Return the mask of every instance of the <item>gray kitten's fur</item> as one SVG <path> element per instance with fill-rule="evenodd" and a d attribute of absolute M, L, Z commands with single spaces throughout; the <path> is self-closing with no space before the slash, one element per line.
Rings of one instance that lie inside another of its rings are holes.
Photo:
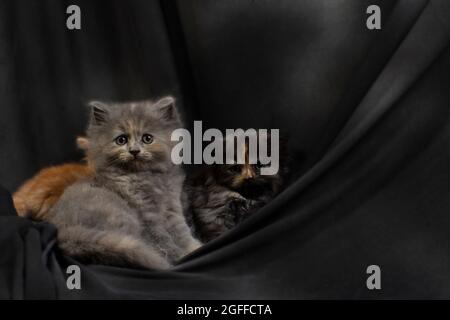
<path fill-rule="evenodd" d="M 87 262 L 158 269 L 168 268 L 173 262 L 199 247 L 200 243 L 192 235 L 183 215 L 181 202 L 183 195 L 182 187 L 184 179 L 184 174 L 181 168 L 173 164 L 170 158 L 172 143 L 169 138 L 173 130 L 182 125 L 171 97 L 166 97 L 155 103 L 148 102 L 106 104 L 98 102 L 91 103 L 91 119 L 87 132 L 89 146 L 87 154 L 89 163 L 94 167 L 94 178 L 79 182 L 69 187 L 49 214 L 48 220 L 57 227 L 59 246 L 65 254 Z M 118 136 L 125 136 L 127 141 L 123 144 L 123 138 L 118 143 Z M 144 142 L 144 137 L 147 133 L 153 137 Z"/>

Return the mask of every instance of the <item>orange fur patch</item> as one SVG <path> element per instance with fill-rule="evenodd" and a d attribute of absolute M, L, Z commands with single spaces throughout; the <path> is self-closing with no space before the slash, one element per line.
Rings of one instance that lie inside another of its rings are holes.
<path fill-rule="evenodd" d="M 32 218 L 36 220 L 41 220 L 45 219 L 53 205 L 57 202 L 67 187 L 79 180 L 90 176 L 93 174 L 91 169 L 87 164 L 70 163 L 46 168 L 37 173 L 36 175 L 27 181 L 14 193 L 13 198 L 14 205 L 17 211 L 19 216 L 28 217 Z"/>

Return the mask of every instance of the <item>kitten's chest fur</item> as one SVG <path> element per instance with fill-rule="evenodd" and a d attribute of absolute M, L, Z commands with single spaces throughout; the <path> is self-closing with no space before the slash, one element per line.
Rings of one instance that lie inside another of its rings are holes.
<path fill-rule="evenodd" d="M 144 172 L 121 174 L 112 174 L 108 177 L 107 186 L 114 191 L 128 203 L 139 215 L 142 219 L 150 218 L 165 213 L 182 213 L 181 208 L 181 195 L 184 178 L 183 173 L 177 168 L 164 172 Z"/>

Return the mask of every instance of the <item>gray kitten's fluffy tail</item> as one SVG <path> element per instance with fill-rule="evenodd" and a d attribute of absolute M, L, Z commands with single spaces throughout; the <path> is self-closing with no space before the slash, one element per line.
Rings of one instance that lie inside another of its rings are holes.
<path fill-rule="evenodd" d="M 141 268 L 148 269 L 168 269 L 170 264 L 161 254 L 138 238 L 123 233 L 111 231 L 100 231 L 78 226 L 69 226 L 58 232 L 58 243 L 61 250 L 66 254 L 84 263 L 89 263 L 111 265 L 123 267 Z"/>

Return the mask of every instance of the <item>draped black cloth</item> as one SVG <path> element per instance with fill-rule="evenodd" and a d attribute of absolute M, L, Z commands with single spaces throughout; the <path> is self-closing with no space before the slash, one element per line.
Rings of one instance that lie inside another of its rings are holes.
<path fill-rule="evenodd" d="M 450 2 L 443 0 L 327 0 L 127 1 L 37 1 L 13 0 L 0 3 L 0 149 L 0 298 L 277 299 L 318 298 L 450 298 Z M 188 125 L 194 120 L 203 120 L 205 128 L 279 128 L 288 134 L 292 165 L 289 186 L 271 203 L 229 233 L 194 252 L 169 271 L 140 271 L 95 265 L 81 266 L 82 290 L 66 289 L 66 267 L 77 262 L 60 254 L 55 241 L 56 230 L 48 223 L 36 223 L 16 216 L 9 194 L 23 181 L 43 167 L 81 158 L 74 145 L 74 136 L 83 132 L 86 119 L 85 102 L 91 100 L 127 100 L 157 97 L 167 94 L 175 95 Z M 79 4 L 82 14 L 82 30 L 68 30 L 65 26 L 67 5 Z M 366 29 L 366 8 L 373 3 L 381 6 L 382 30 Z M 366 289 L 366 267 L 375 264 L 381 267 L 381 290 Z"/>

